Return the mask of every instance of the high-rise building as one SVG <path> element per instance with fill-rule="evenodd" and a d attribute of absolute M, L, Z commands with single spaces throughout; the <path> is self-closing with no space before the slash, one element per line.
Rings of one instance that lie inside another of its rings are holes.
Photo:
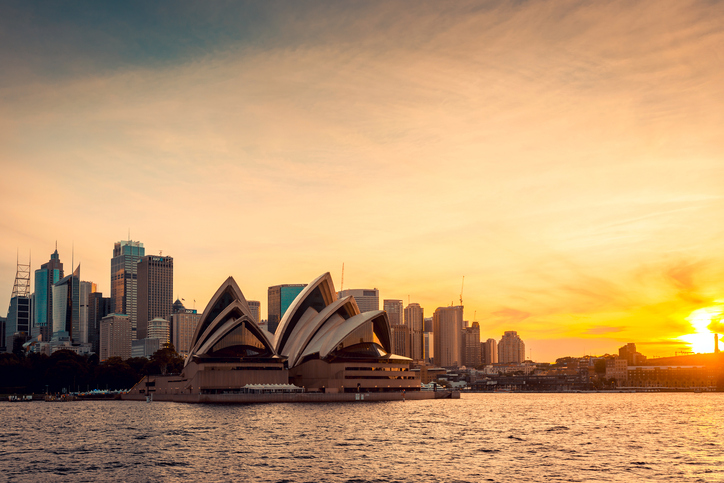
<path fill-rule="evenodd" d="M 142 242 L 127 240 L 129 241 L 120 241 L 114 244 L 113 255 L 111 262 L 111 289 L 112 311 L 117 314 L 128 314 L 131 325 L 131 336 L 135 341 L 136 337 L 138 314 L 138 286 L 137 273 L 138 262 L 145 254 L 145 249 Z"/>
<path fill-rule="evenodd" d="M 250 310 L 255 322 L 258 324 L 261 322 L 261 305 L 260 301 L 249 300 L 247 302 Z"/>
<path fill-rule="evenodd" d="M 647 357 L 644 355 L 636 351 L 636 347 L 635 343 L 628 343 L 619 349 L 619 358 L 628 360 L 627 361 L 628 366 L 634 366 L 641 365 L 646 362 Z"/>
<path fill-rule="evenodd" d="M 7 316 L 3 336 L 5 343 L 6 351 L 12 352 L 16 333 L 23 343 L 31 335 L 32 313 L 32 309 L 30 287 L 30 264 L 20 264 L 18 260 L 15 279 Z"/>
<path fill-rule="evenodd" d="M 425 332 L 433 333 L 433 317 L 428 317 L 423 319 L 423 323 L 424 331 Z"/>
<path fill-rule="evenodd" d="M 171 316 L 171 340 L 177 352 L 183 356 L 187 356 L 191 348 L 192 339 L 197 326 L 202 314 L 197 314 L 196 309 L 186 309 L 179 299 L 174 304 L 174 312 Z"/>
<path fill-rule="evenodd" d="M 434 336 L 433 332 L 423 332 L 424 356 L 424 361 L 428 364 L 432 364 L 434 360 Z"/>
<path fill-rule="evenodd" d="M 5 352 L 6 350 L 6 337 L 5 335 L 7 318 L 5 317 L 0 317 L 0 352 Z"/>
<path fill-rule="evenodd" d="M 137 265 L 138 294 L 138 312 L 136 338 L 140 339 L 148 337 L 148 323 L 155 318 L 164 318 L 169 316 L 173 309 L 173 258 L 168 256 L 156 256 L 151 255 L 142 257 Z"/>
<path fill-rule="evenodd" d="M 306 287 L 306 284 L 285 284 L 268 287 L 268 331 L 273 334 L 277 328 L 286 311 L 299 293 Z"/>
<path fill-rule="evenodd" d="M 503 336 L 498 344 L 498 360 L 500 363 L 523 362 L 525 361 L 525 345 L 521 338 L 518 336 L 517 331 L 505 331 Z"/>
<path fill-rule="evenodd" d="M 32 336 L 41 335 L 43 341 L 49 341 L 52 335 L 53 300 L 52 302 L 53 285 L 64 278 L 63 264 L 60 260 L 56 245 L 54 253 L 50 255 L 50 260 L 46 263 L 41 265 L 41 268 L 35 271 L 35 297 Z"/>
<path fill-rule="evenodd" d="M 100 354 L 100 323 L 103 318 L 112 312 L 111 307 L 111 301 L 110 297 L 103 297 L 101 292 L 93 292 L 88 295 L 88 341 L 91 345 L 91 350 L 97 354 Z"/>
<path fill-rule="evenodd" d="M 164 318 L 157 317 L 153 319 L 148 322 L 147 334 L 147 338 L 155 338 L 160 339 L 160 344 L 162 348 L 164 344 L 168 344 L 170 341 L 170 326 L 169 321 Z"/>
<path fill-rule="evenodd" d="M 481 343 L 481 358 L 483 364 L 493 364 L 498 363 L 498 359 L 497 340 L 490 338 L 486 341 Z"/>
<path fill-rule="evenodd" d="M 471 327 L 467 327 L 463 329 L 463 364 L 467 367 L 476 367 L 481 364 L 481 352 L 480 333 L 479 322 L 473 322 Z"/>
<path fill-rule="evenodd" d="M 132 342 L 131 335 L 132 329 L 129 315 L 123 314 L 109 314 L 101 320 L 100 329 L 100 351 L 99 358 L 101 362 L 113 357 L 119 357 L 124 360 L 131 357 Z"/>
<path fill-rule="evenodd" d="M 376 289 L 353 289 L 343 290 L 337 293 L 339 298 L 345 297 L 351 295 L 353 296 L 361 312 L 363 312 L 379 310 L 379 290 L 375 288 Z"/>
<path fill-rule="evenodd" d="M 395 325 L 391 325 L 392 341 L 392 349 L 393 353 L 407 357 L 410 357 L 410 331 L 408 327 L 402 324 Z"/>
<path fill-rule="evenodd" d="M 424 360 L 424 309 L 417 303 L 410 303 L 404 310 L 404 324 L 410 329 L 411 343 L 411 358 L 414 360 Z"/>
<path fill-rule="evenodd" d="M 95 283 L 86 281 L 80 281 L 79 304 L 79 313 L 80 321 L 79 325 L 80 331 L 80 343 L 86 343 L 90 342 L 91 337 L 90 333 L 91 329 L 89 325 L 89 304 L 90 294 L 97 292 L 97 286 Z"/>
<path fill-rule="evenodd" d="M 384 299 L 383 302 L 383 309 L 387 312 L 390 323 L 390 325 L 401 325 L 404 323 L 403 314 L 403 304 L 402 300 L 392 299 Z"/>
<path fill-rule="evenodd" d="M 463 306 L 438 307 L 433 315 L 434 351 L 434 360 L 435 364 L 441 367 L 456 367 L 462 365 L 462 355 L 461 350 L 463 319 Z"/>
<path fill-rule="evenodd" d="M 57 339 L 61 338 L 65 340 L 66 336 L 73 343 L 81 343 L 80 335 L 80 265 L 78 265 L 71 275 L 65 277 L 53 285 L 53 325 L 52 339 Z"/>

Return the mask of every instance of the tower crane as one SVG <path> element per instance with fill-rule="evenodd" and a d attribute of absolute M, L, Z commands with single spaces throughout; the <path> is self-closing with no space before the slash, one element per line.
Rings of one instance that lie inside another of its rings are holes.
<path fill-rule="evenodd" d="M 462 307 L 463 303 L 463 299 L 464 281 L 464 275 L 462 278 L 462 283 L 460 297 L 460 304 Z"/>

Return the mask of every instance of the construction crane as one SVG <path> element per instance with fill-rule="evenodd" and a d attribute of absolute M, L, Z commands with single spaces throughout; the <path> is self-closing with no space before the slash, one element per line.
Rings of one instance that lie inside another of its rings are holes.
<path fill-rule="evenodd" d="M 460 297 L 460 304 L 462 307 L 463 303 L 463 298 L 464 280 L 464 275 L 462 278 L 462 283 Z"/>

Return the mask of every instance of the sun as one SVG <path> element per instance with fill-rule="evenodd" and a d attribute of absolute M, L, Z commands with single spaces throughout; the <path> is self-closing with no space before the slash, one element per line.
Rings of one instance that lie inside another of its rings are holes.
<path fill-rule="evenodd" d="M 714 352 L 714 332 L 710 330 L 709 326 L 715 324 L 720 325 L 722 317 L 724 314 L 724 305 L 720 304 L 715 306 L 707 307 L 695 310 L 687 318 L 696 332 L 678 337 L 678 339 L 690 345 L 693 352 L 698 353 L 707 353 Z M 722 342 L 722 349 L 724 349 L 724 342 Z M 724 331 L 718 331 L 719 335 Z M 724 302 L 718 300 L 716 302 Z"/>

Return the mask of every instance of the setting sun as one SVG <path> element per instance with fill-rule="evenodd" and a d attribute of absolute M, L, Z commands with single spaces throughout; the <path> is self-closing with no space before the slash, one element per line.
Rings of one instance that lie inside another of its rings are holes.
<path fill-rule="evenodd" d="M 700 353 L 707 353 L 715 351 L 713 333 L 723 333 L 720 327 L 722 316 L 724 313 L 724 305 L 716 305 L 718 306 L 707 307 L 693 311 L 687 319 L 691 324 L 695 332 L 690 334 L 680 336 L 679 339 L 689 344 L 693 352 Z M 711 330 L 716 328 L 716 332 Z"/>

